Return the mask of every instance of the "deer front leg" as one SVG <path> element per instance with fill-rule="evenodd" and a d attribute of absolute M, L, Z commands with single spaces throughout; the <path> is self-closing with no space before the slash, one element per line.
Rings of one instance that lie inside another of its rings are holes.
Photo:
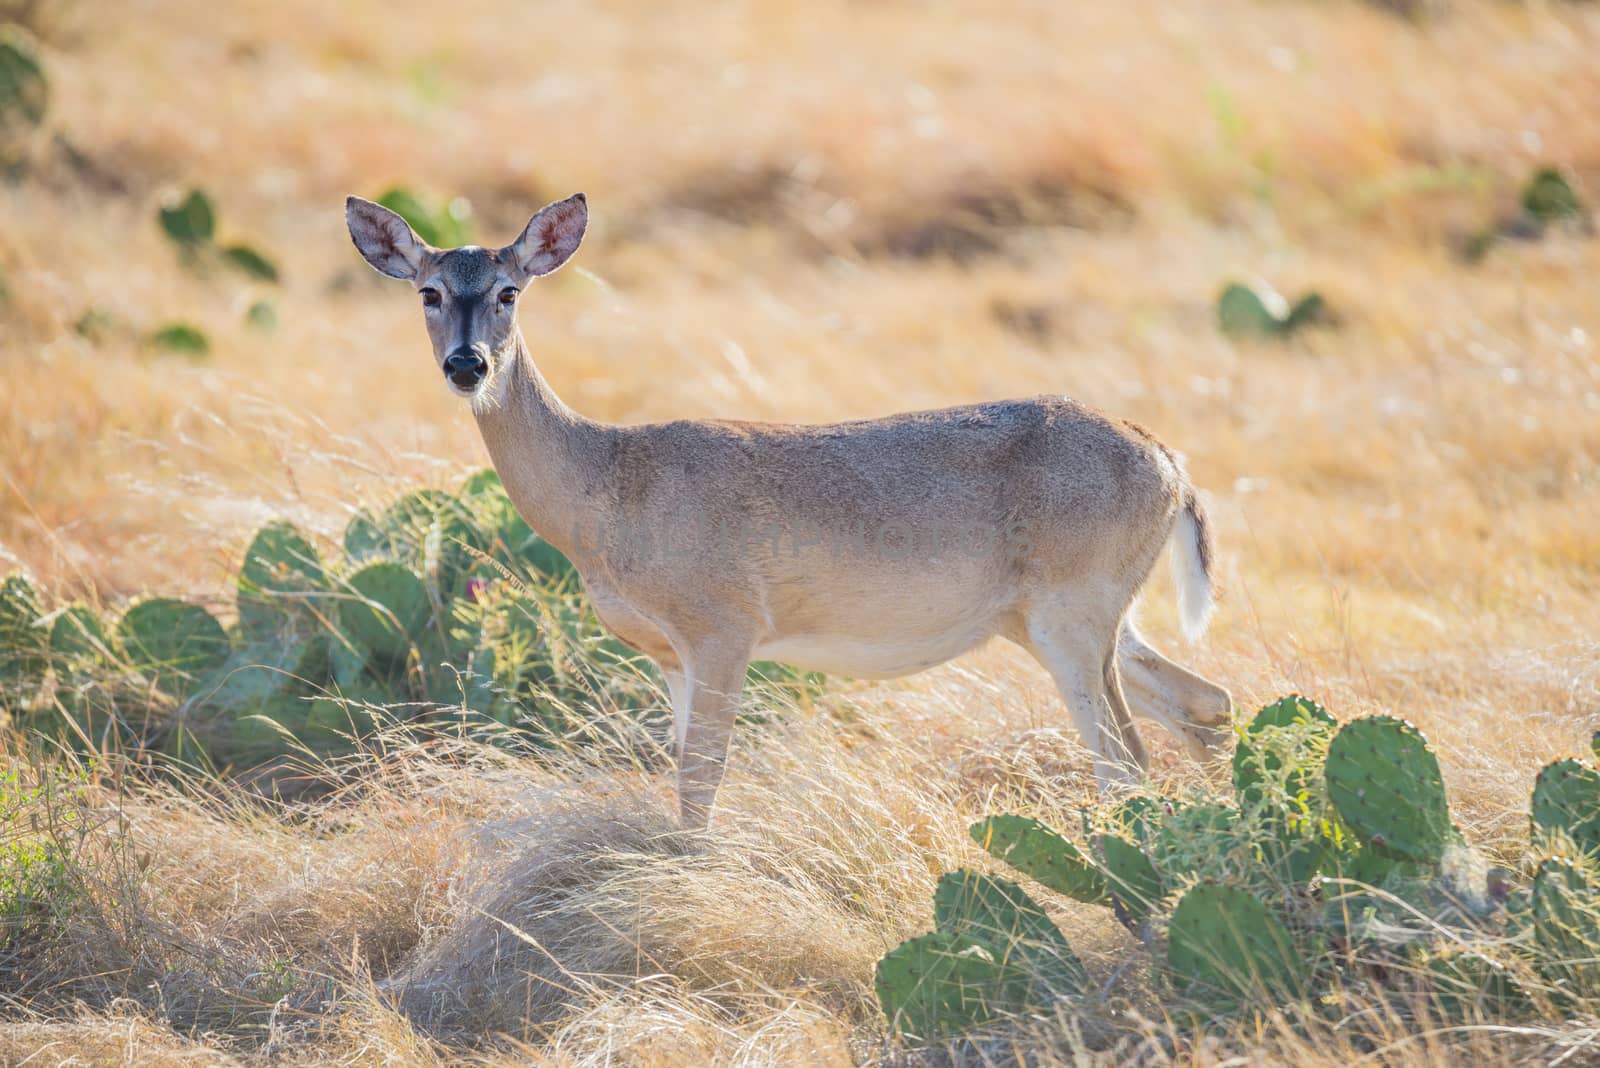
<path fill-rule="evenodd" d="M 706 828 L 723 772 L 749 662 L 749 643 L 725 641 L 703 645 L 685 658 L 688 717 L 679 720 L 679 799 L 682 825 L 692 831 Z"/>

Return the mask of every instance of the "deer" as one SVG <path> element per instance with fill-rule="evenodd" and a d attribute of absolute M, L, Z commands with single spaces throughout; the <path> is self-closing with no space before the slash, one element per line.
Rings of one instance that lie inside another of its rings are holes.
<path fill-rule="evenodd" d="M 1001 637 L 1027 650 L 1050 675 L 1091 758 L 1099 788 L 1115 791 L 1141 779 L 1150 763 L 1131 714 L 1159 722 L 1201 763 L 1219 754 L 1233 707 L 1228 690 L 1168 660 L 1140 636 L 1131 613 L 1136 598 L 1169 541 L 1181 624 L 1190 641 L 1198 640 L 1213 613 L 1215 553 L 1206 514 L 1179 456 L 1144 429 L 1061 396 L 991 402 L 823 426 L 701 419 L 618 426 L 584 417 L 560 400 L 537 366 L 516 316 L 528 286 L 572 259 L 588 227 L 588 200 L 581 192 L 540 209 L 511 245 L 432 248 L 397 213 L 357 196 L 346 199 L 347 230 L 360 254 L 376 271 L 414 286 L 438 367 L 450 391 L 466 400 L 509 499 L 532 529 L 572 560 L 598 619 L 625 644 L 658 666 L 672 706 L 680 825 L 692 831 L 708 828 L 750 662 L 760 658 L 847 677 L 884 680 L 923 671 Z"/>

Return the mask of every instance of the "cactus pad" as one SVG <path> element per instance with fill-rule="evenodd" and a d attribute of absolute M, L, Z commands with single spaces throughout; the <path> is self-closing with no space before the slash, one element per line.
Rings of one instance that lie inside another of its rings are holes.
<path fill-rule="evenodd" d="M 1443 953 L 1427 961 L 1427 975 L 1432 985 L 1434 1005 L 1447 1020 L 1478 1020 L 1487 1017 L 1501 1017 L 1528 1004 L 1528 993 L 1505 967 L 1477 953 L 1465 951 Z"/>
<path fill-rule="evenodd" d="M 905 1040 L 926 1042 L 967 1033 L 1004 1015 L 1024 1010 L 1028 1003 L 1031 986 L 1027 973 L 998 961 L 996 951 L 977 939 L 938 931 L 900 944 L 877 963 L 874 988 L 891 1027 Z"/>
<path fill-rule="evenodd" d="M 1009 880 L 965 869 L 943 875 L 934 894 L 935 926 L 944 933 L 975 938 L 998 950 L 1001 961 L 1024 969 L 1034 980 L 1042 998 L 1079 994 L 1087 981 L 1087 974 L 1064 935 L 1025 891 Z"/>
<path fill-rule="evenodd" d="M 1168 963 L 1179 978 L 1243 1000 L 1265 999 L 1274 1002 L 1303 989 L 1306 968 L 1286 929 L 1267 907 L 1243 891 L 1214 883 L 1199 883 L 1183 895 L 1173 914 L 1169 929 Z"/>
<path fill-rule="evenodd" d="M 50 652 L 58 671 L 77 665 L 103 661 L 110 650 L 110 641 L 99 618 L 83 603 L 74 603 L 55 613 L 49 632 Z"/>
<path fill-rule="evenodd" d="M 45 73 L 32 42 L 18 29 L 7 26 L 0 29 L 0 132 L 17 120 L 29 125 L 37 125 L 43 120 L 48 104 L 49 89 Z"/>
<path fill-rule="evenodd" d="M 1533 881 L 1531 903 L 1535 944 L 1544 958 L 1540 963 L 1541 971 L 1571 993 L 1586 997 L 1600 990 L 1600 920 L 1600 894 L 1587 871 L 1564 857 L 1554 856 L 1542 862 Z"/>
<path fill-rule="evenodd" d="M 46 637 L 37 625 L 40 613 L 38 593 L 30 579 L 19 573 L 7 577 L 0 585 L 0 685 L 36 682 L 43 676 L 47 665 L 45 653 Z"/>
<path fill-rule="evenodd" d="M 1016 815 L 1001 815 L 974 823 L 969 831 L 974 840 L 992 855 L 1050 889 L 1080 901 L 1091 903 L 1106 902 L 1108 890 L 1104 875 L 1073 843 L 1038 820 Z"/>
<path fill-rule="evenodd" d="M 339 620 L 346 635 L 356 644 L 384 663 L 404 663 L 416 639 L 422 634 L 432 613 L 432 607 L 425 584 L 413 571 L 396 562 L 375 562 L 367 565 L 346 580 L 352 596 L 339 604 Z"/>
<path fill-rule="evenodd" d="M 1105 834 L 1096 838 L 1109 890 L 1123 911 L 1130 926 L 1136 926 L 1146 919 L 1164 894 L 1163 881 L 1144 851 L 1121 835 Z"/>
<path fill-rule="evenodd" d="M 1241 805 L 1259 804 L 1263 798 L 1262 782 L 1281 781 L 1288 798 L 1303 798 L 1308 791 L 1315 771 L 1311 765 L 1339 726 L 1334 717 L 1314 701 L 1299 695 L 1290 695 L 1265 706 L 1254 716 L 1237 744 L 1232 759 L 1233 783 Z"/>
<path fill-rule="evenodd" d="M 125 612 L 116 626 L 117 638 L 131 666 L 142 674 L 153 678 L 166 691 L 180 695 L 188 691 L 196 679 L 220 666 L 228 656 L 229 642 L 226 633 L 214 617 L 202 607 L 176 599 L 156 598 L 139 602 Z"/>
<path fill-rule="evenodd" d="M 1548 764 L 1538 775 L 1531 800 L 1531 817 L 1534 828 L 1564 834 L 1573 846 L 1588 855 L 1600 854 L 1600 773 L 1580 760 L 1566 759 Z"/>
<path fill-rule="evenodd" d="M 1437 865 L 1448 845 L 1458 837 L 1450 821 L 1447 797 L 1436 757 L 1422 734 L 1412 724 L 1387 716 L 1374 716 L 1347 722 L 1330 743 L 1325 768 L 1327 792 L 1341 819 L 1370 846 L 1401 859 Z"/>
<path fill-rule="evenodd" d="M 288 522 L 278 521 L 266 525 L 257 532 L 246 552 L 239 574 L 237 599 L 240 629 L 248 641 L 268 640 L 282 631 L 291 619 L 311 615 L 307 595 L 326 589 L 326 578 L 315 547 Z"/>

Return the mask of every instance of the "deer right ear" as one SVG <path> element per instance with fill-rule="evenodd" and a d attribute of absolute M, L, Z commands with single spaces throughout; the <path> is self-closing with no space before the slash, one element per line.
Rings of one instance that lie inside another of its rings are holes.
<path fill-rule="evenodd" d="M 415 280 L 427 247 L 400 215 L 378 204 L 353 195 L 346 198 L 346 220 L 350 235 L 356 247 L 371 266 L 385 275 L 405 280 Z"/>

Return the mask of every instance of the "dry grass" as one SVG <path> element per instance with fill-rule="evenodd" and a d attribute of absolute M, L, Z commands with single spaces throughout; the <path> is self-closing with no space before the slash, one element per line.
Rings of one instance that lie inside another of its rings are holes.
<path fill-rule="evenodd" d="M 1142 422 L 1184 451 L 1217 516 L 1228 595 L 1209 640 L 1186 656 L 1248 705 L 1297 687 L 1345 714 L 1398 709 L 1429 731 L 1468 833 L 1515 861 L 1533 769 L 1578 746 L 1600 719 L 1600 356 L 1600 242 L 1575 233 L 1497 249 L 1477 267 L 1455 258 L 1452 243 L 1511 209 L 1518 182 L 1539 162 L 1561 163 L 1600 202 L 1600 10 L 1585 4 L 1452 3 L 1415 25 L 1363 4 L 1310 0 L 991 6 L 754 2 L 695 11 L 625 2 L 579 12 L 478 0 L 437 7 L 288 0 L 215 9 L 186 0 L 143 0 L 100 11 L 66 1 L 52 13 L 44 50 L 55 88 L 51 126 L 30 148 L 33 173 L 0 188 L 0 564 L 28 566 L 56 596 L 122 597 L 147 588 L 217 598 L 249 531 L 275 513 L 334 536 L 357 503 L 418 480 L 444 483 L 485 460 L 468 414 L 437 381 L 410 298 L 361 266 L 343 234 L 340 198 L 396 182 L 471 199 L 485 240 L 507 240 L 538 203 L 583 187 L 598 215 L 577 267 L 544 283 L 524 323 L 548 377 L 587 414 L 625 421 L 706 414 L 820 420 L 1043 391 L 1063 391 Z M 0 1064 L 218 1061 L 835 1064 L 884 1055 L 869 977 L 882 949 L 926 925 L 936 873 L 972 859 L 965 822 L 1002 804 L 1059 815 L 1082 796 L 1086 765 L 1041 674 L 999 648 L 902 684 L 846 689 L 828 708 L 744 735 L 713 838 L 685 842 L 666 825 L 662 778 L 399 750 L 324 807 L 289 814 L 98 779 L 79 802 L 92 814 L 72 935 L 6 978 Z M 1039 1063 L 1068 1063 L 1080 1032 L 1107 1057 L 1212 1065 L 1252 1045 L 1265 1063 L 1586 1057 L 1582 1021 L 1544 1033 L 1393 1036 L 1380 1055 L 1327 1028 L 1227 1036 L 1216 1048 L 1159 1042 L 1161 1010 L 1138 975 L 1122 974 L 1096 1016 L 1043 1023 L 1020 1040 Z M 162 195 L 195 182 L 213 192 L 226 236 L 257 240 L 285 270 L 281 291 L 184 271 L 152 221 Z M 1250 275 L 1326 294 L 1341 324 L 1284 345 L 1233 344 L 1213 329 L 1209 305 L 1224 278 Z M 1060 917 L 1104 983 L 1131 948 L 1095 914 Z M 215 353 L 198 364 L 153 352 L 141 339 L 173 317 L 204 325 Z M 262 295 L 279 309 L 275 333 L 247 329 L 243 309 Z M 1148 630 L 1172 634 L 1165 582 L 1147 600 Z M 94 340 L 72 328 L 91 307 L 108 317 Z M 1162 775 L 1195 778 L 1158 738 Z"/>

